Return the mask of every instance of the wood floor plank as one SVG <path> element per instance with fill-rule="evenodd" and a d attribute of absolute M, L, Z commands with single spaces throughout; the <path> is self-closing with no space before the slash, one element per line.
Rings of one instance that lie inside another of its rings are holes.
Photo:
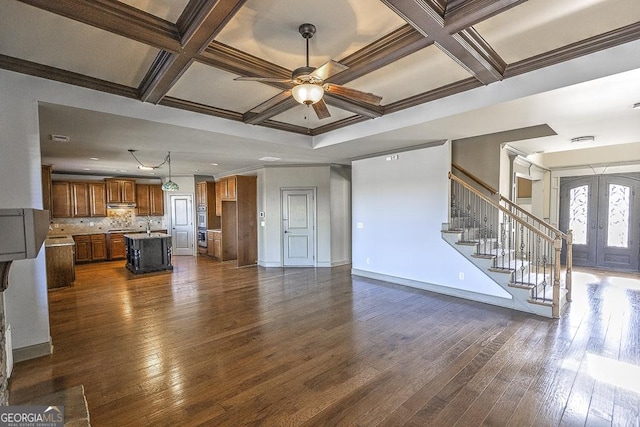
<path fill-rule="evenodd" d="M 562 320 L 550 320 L 457 298 L 351 276 L 349 265 L 335 268 L 235 268 L 233 263 L 219 263 L 205 257 L 175 257 L 175 271 L 136 276 L 126 270 L 121 261 L 78 265 L 75 286 L 49 292 L 50 331 L 54 345 L 54 354 L 16 364 L 9 384 L 11 404 L 20 404 L 36 397 L 84 384 L 93 426 L 203 426 L 284 425 L 294 426 L 537 425 L 638 425 L 639 392 L 592 376 L 594 356 L 631 370 L 640 366 L 640 275 L 620 276 L 589 271 L 574 279 L 574 300 Z"/>

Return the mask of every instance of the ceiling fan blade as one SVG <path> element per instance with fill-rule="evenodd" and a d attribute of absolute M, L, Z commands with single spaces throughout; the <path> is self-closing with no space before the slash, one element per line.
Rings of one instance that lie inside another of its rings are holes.
<path fill-rule="evenodd" d="M 326 104 L 322 98 L 321 100 L 313 104 L 312 105 L 315 112 L 318 118 L 319 119 L 323 119 L 331 117 L 331 115 Z"/>
<path fill-rule="evenodd" d="M 311 75 L 316 77 L 324 81 L 330 77 L 349 68 L 349 67 L 338 62 L 331 60 L 324 64 L 314 70 Z"/>
<path fill-rule="evenodd" d="M 251 81 L 266 82 L 283 83 L 288 82 L 292 82 L 291 79 L 287 79 L 271 77 L 254 77 L 242 76 L 234 79 L 236 81 Z"/>
<path fill-rule="evenodd" d="M 367 103 L 378 106 L 382 99 L 382 97 L 374 94 L 361 91 L 354 89 L 348 88 L 340 85 L 330 84 L 324 84 L 324 89 L 333 94 L 346 97 L 357 101 L 361 101 Z"/>

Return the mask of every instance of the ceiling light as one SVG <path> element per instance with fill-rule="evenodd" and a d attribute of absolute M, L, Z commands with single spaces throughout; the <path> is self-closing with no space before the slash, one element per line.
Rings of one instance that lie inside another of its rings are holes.
<path fill-rule="evenodd" d="M 310 83 L 305 83 L 292 87 L 292 95 L 296 101 L 302 104 L 309 105 L 314 104 L 322 99 L 324 92 L 323 87 L 319 85 Z"/>
<path fill-rule="evenodd" d="M 217 166 L 220 164 L 216 163 L 211 163 L 212 166 Z"/>
<path fill-rule="evenodd" d="M 281 160 L 281 158 L 265 156 L 266 157 L 264 157 L 257 159 L 261 161 L 274 162 L 280 160 Z"/>
<path fill-rule="evenodd" d="M 591 142 L 595 141 L 595 137 L 593 136 L 582 136 L 580 137 L 576 137 L 571 139 L 571 143 L 584 142 Z"/>
<path fill-rule="evenodd" d="M 91 157 L 88 159 L 95 161 L 101 160 L 99 158 L 95 157 Z"/>
<path fill-rule="evenodd" d="M 640 101 L 639 103 L 635 103 L 633 106 L 633 109 L 640 109 Z"/>
<path fill-rule="evenodd" d="M 154 170 L 154 167 L 148 166 L 140 165 L 139 164 L 138 169 L 143 170 Z"/>
<path fill-rule="evenodd" d="M 170 151 L 169 151 L 165 160 L 168 164 L 169 168 L 169 180 L 162 185 L 162 190 L 165 191 L 171 192 L 172 191 L 179 191 L 179 185 L 172 181 L 171 172 L 171 164 Z"/>

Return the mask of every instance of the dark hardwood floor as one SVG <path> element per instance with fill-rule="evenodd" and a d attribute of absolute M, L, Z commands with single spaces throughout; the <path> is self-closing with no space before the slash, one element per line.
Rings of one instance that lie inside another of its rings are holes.
<path fill-rule="evenodd" d="M 537 426 L 638 426 L 640 401 L 640 274 L 614 276 L 582 269 L 574 274 L 574 300 L 562 320 L 550 320 L 477 303 L 350 276 L 349 266 L 330 269 L 235 268 L 233 263 L 220 263 L 201 257 L 174 257 L 175 271 L 135 276 L 125 269 L 122 261 L 77 266 L 76 287 L 49 292 L 51 332 L 55 350 L 52 355 L 16 364 L 10 383 L 11 404 L 82 384 L 85 390 L 93 426 L 157 425 L 374 426 L 448 426 L 452 425 Z"/>

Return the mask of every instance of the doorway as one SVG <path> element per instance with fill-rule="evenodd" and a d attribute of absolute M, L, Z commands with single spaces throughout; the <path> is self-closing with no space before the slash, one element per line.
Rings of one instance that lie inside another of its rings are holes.
<path fill-rule="evenodd" d="M 192 195 L 170 195 L 171 217 L 172 255 L 194 255 L 194 233 L 193 214 L 193 200 Z"/>
<path fill-rule="evenodd" d="M 282 206 L 282 236 L 283 258 L 283 266 L 315 266 L 315 188 L 307 188 L 305 189 L 290 189 L 282 190 L 281 194 Z"/>
<path fill-rule="evenodd" d="M 629 174 L 625 175 L 608 175 L 562 178 L 560 184 L 560 229 L 573 231 L 573 264 L 577 266 L 592 267 L 624 271 L 638 271 L 639 267 L 640 241 L 640 231 L 639 220 L 640 202 L 636 195 L 640 187 L 640 174 Z"/>

